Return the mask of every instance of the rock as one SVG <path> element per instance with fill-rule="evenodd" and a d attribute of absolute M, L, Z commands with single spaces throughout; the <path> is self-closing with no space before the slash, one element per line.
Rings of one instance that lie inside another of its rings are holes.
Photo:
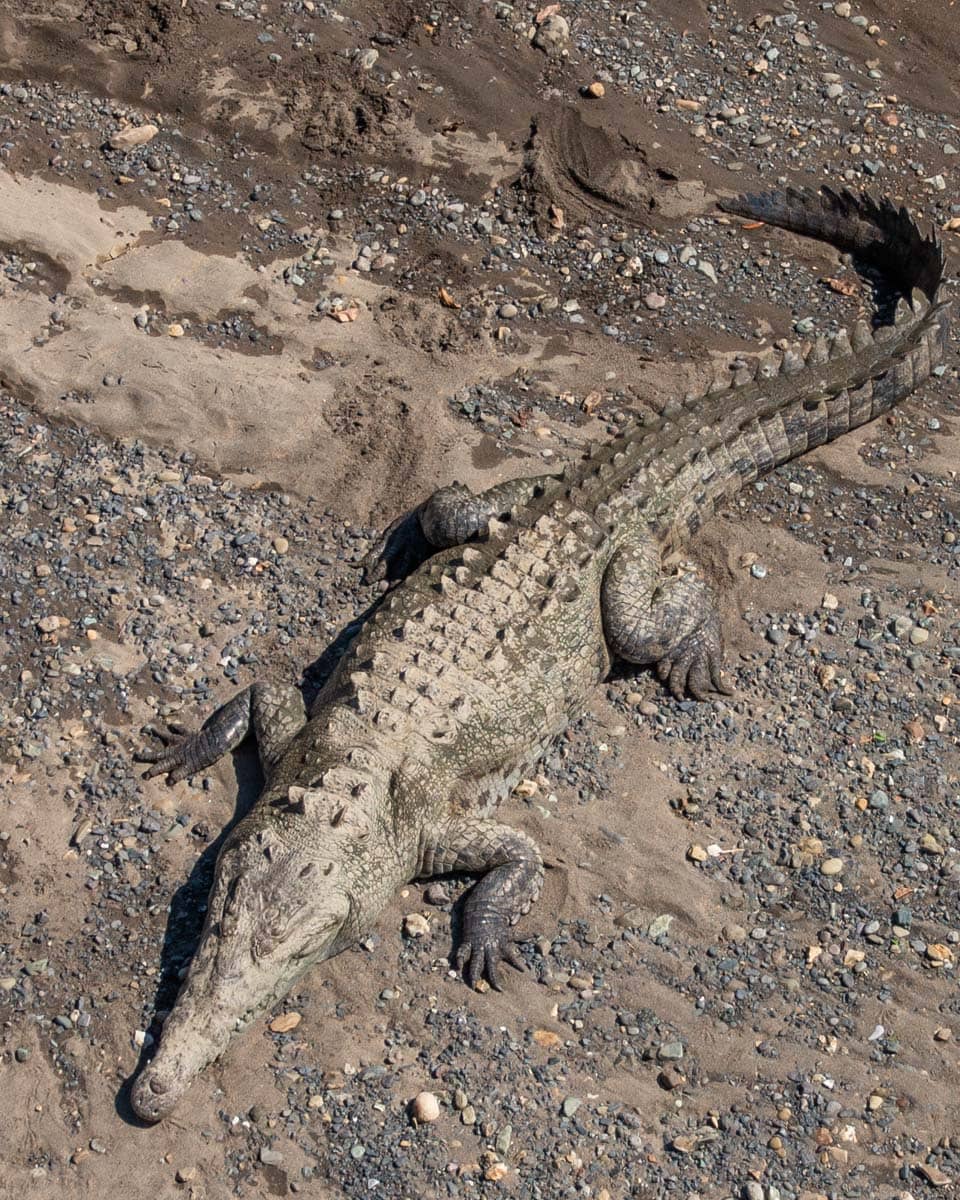
<path fill-rule="evenodd" d="M 290 544 L 287 538 L 282 536 L 278 536 L 273 539 L 272 545 L 277 554 L 283 555 L 288 552 Z"/>
<path fill-rule="evenodd" d="M 272 1020 L 269 1025 L 270 1031 L 277 1033 L 286 1033 L 291 1031 L 297 1027 L 300 1023 L 302 1018 L 299 1012 L 292 1011 L 281 1015 Z"/>
<path fill-rule="evenodd" d="M 842 873 L 844 869 L 844 863 L 842 859 L 834 857 L 824 859 L 820 866 L 820 873 L 825 876 L 831 877 L 836 876 Z"/>
<path fill-rule="evenodd" d="M 658 1047 L 657 1054 L 658 1059 L 670 1061 L 674 1061 L 682 1059 L 684 1055 L 684 1048 L 682 1042 L 678 1041 L 664 1042 Z"/>
<path fill-rule="evenodd" d="M 687 848 L 686 856 L 689 861 L 699 863 L 706 862 L 709 857 L 708 851 L 699 844 L 692 844 Z"/>
<path fill-rule="evenodd" d="M 436 1095 L 427 1091 L 423 1091 L 416 1096 L 411 1103 L 411 1114 L 415 1121 L 422 1123 L 430 1123 L 436 1121 L 440 1115 L 440 1106 Z"/>
<path fill-rule="evenodd" d="M 668 933 L 670 926 L 674 919 L 674 914 L 661 914 L 652 921 L 648 927 L 648 935 L 651 939 L 655 939 Z"/>
<path fill-rule="evenodd" d="M 283 1154 L 267 1146 L 262 1146 L 259 1152 L 259 1159 L 262 1164 L 267 1165 L 278 1166 L 282 1164 L 283 1160 Z"/>
<path fill-rule="evenodd" d="M 450 897 L 445 886 L 440 882 L 429 884 L 424 894 L 425 901 L 430 904 L 439 907 L 445 906 L 450 903 Z"/>
<path fill-rule="evenodd" d="M 573 1117 L 582 1105 L 582 1100 L 573 1096 L 567 1096 L 562 1103 L 562 1112 L 564 1117 Z"/>
<path fill-rule="evenodd" d="M 421 913 L 412 913 L 405 916 L 403 922 L 403 931 L 404 935 L 410 938 L 418 938 L 426 936 L 430 934 L 430 928 L 428 920 Z"/>
<path fill-rule="evenodd" d="M 605 87 L 600 81 L 594 81 L 584 89 L 584 95 L 591 98 L 597 99 L 605 97 Z"/>
<path fill-rule="evenodd" d="M 555 53 L 561 51 L 569 40 L 570 36 L 570 29 L 568 21 L 562 16 L 558 14 L 553 14 L 546 17 L 539 25 L 532 40 L 533 46 L 547 53 Z"/>
<path fill-rule="evenodd" d="M 667 301 L 666 297 L 659 293 L 654 291 L 646 294 L 643 298 L 643 302 L 647 308 L 654 311 L 662 309 L 666 305 Z"/>
<path fill-rule="evenodd" d="M 916 1168 L 917 1173 L 927 1182 L 934 1187 L 947 1187 L 952 1181 L 952 1177 L 933 1164 L 918 1164 Z"/>
<path fill-rule="evenodd" d="M 130 127 L 120 131 L 110 137 L 109 142 L 110 147 L 115 150 L 125 150 L 145 145 L 154 139 L 159 132 L 159 128 L 152 124 L 145 124 L 140 126 Z"/>

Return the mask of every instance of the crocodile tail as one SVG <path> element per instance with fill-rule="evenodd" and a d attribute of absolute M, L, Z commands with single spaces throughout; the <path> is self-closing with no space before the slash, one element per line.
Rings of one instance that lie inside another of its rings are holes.
<path fill-rule="evenodd" d="M 705 396 L 690 395 L 684 402 L 687 429 L 699 420 L 703 436 L 724 446 L 716 461 L 730 460 L 730 467 L 717 469 L 709 479 L 689 478 L 682 470 L 663 501 L 662 535 L 678 544 L 722 499 L 772 469 L 890 410 L 931 375 L 944 358 L 949 327 L 949 303 L 941 287 L 946 263 L 938 234 L 924 232 L 907 210 L 888 200 L 824 188 L 820 192 L 794 188 L 723 199 L 722 210 L 826 241 L 879 271 L 903 296 L 892 315 L 878 316 L 872 325 L 862 320 L 831 338 L 821 336 L 786 351 L 769 372 L 759 368 L 731 385 L 716 381 Z"/>
<path fill-rule="evenodd" d="M 824 185 L 819 191 L 791 188 L 722 199 L 719 206 L 725 211 L 826 241 L 875 267 L 909 298 L 917 290 L 923 291 L 929 304 L 937 303 L 945 269 L 945 257 L 940 239 L 935 230 L 925 233 L 907 209 L 896 205 L 887 197 L 877 199 L 866 193 L 857 194 L 848 190 L 836 191 Z"/>
<path fill-rule="evenodd" d="M 950 305 L 944 293 L 945 255 L 937 230 L 924 231 L 908 210 L 888 199 L 825 186 L 818 190 L 791 188 L 722 199 L 720 206 L 723 210 L 825 241 L 874 268 L 902 293 L 891 325 L 875 319 L 873 330 L 861 322 L 856 330 L 844 332 L 829 357 L 854 349 L 845 386 L 850 389 L 865 384 L 873 393 L 870 404 L 862 403 L 851 410 L 849 428 L 884 412 L 920 385 L 944 359 L 949 331 Z M 826 441 L 842 431 L 842 425 L 829 428 Z M 884 354 L 877 358 L 876 346 L 882 346 Z M 806 364 L 816 361 L 817 355 L 811 355 Z"/>

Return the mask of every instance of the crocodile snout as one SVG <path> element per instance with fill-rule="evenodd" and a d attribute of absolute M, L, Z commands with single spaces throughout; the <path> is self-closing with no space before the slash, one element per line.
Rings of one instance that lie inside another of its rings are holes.
<path fill-rule="evenodd" d="M 156 1122 L 162 1119 L 174 1108 L 186 1088 L 175 1089 L 169 1080 L 165 1080 L 156 1073 L 151 1062 L 134 1083 L 131 1093 L 132 1106 L 138 1117 L 145 1121 Z"/>

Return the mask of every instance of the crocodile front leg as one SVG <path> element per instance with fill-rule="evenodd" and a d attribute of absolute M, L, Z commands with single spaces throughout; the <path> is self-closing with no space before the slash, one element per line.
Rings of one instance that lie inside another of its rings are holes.
<path fill-rule="evenodd" d="M 710 692 L 732 693 L 722 677 L 723 646 L 716 597 L 710 585 L 696 574 L 662 576 L 659 549 L 652 543 L 643 542 L 617 551 L 604 575 L 601 598 L 605 637 L 612 653 L 634 664 L 656 664 L 657 674 L 678 700 L 688 691 L 697 699 L 707 699 Z"/>
<path fill-rule="evenodd" d="M 171 743 L 158 750 L 142 750 L 136 756 L 137 761 L 151 764 L 143 778 L 166 774 L 172 784 L 200 772 L 240 745 L 252 730 L 264 772 L 268 776 L 291 740 L 304 726 L 306 719 L 303 697 L 297 689 L 258 682 L 244 689 L 215 712 L 198 732 Z"/>
<path fill-rule="evenodd" d="M 468 894 L 464 910 L 462 936 L 456 954 L 456 963 L 472 987 L 485 975 L 495 989 L 502 990 L 497 968 L 503 959 L 518 969 L 523 969 L 523 961 L 508 930 L 527 912 L 538 897 L 543 883 L 543 862 L 537 846 L 528 836 L 506 825 L 481 817 L 465 817 L 452 820 L 437 841 L 424 850 L 418 874 L 424 877 L 460 870 L 483 875 Z"/>
<path fill-rule="evenodd" d="M 515 510 L 543 492 L 556 477 L 546 475 L 507 481 L 476 494 L 463 484 L 455 483 L 437 490 L 420 505 L 391 524 L 364 558 L 364 578 L 366 582 L 401 579 L 414 570 L 436 550 L 455 546 L 487 536 L 491 519 L 508 520 Z"/>

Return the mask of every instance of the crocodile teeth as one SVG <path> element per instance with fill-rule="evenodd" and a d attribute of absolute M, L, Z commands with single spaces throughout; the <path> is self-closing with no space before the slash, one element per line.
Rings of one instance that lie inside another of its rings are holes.
<path fill-rule="evenodd" d="M 926 312 L 929 305 L 927 298 L 923 292 L 919 289 L 915 288 L 912 292 L 910 300 L 912 310 L 915 315 L 921 315 Z"/>
<path fill-rule="evenodd" d="M 852 353 L 852 348 L 849 335 L 846 329 L 840 329 L 835 336 L 832 343 L 830 351 L 830 358 L 835 359 L 847 356 Z"/>
<path fill-rule="evenodd" d="M 804 358 L 795 350 L 789 349 L 784 352 L 780 368 L 781 373 L 786 374 L 793 374 L 802 370 L 804 366 Z"/>

